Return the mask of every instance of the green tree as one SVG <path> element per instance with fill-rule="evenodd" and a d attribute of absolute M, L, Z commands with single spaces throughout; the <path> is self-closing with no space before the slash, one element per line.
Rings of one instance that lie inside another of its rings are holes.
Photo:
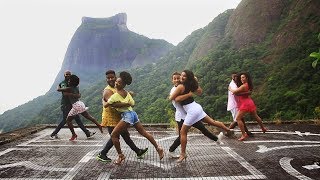
<path fill-rule="evenodd" d="M 314 68 L 316 68 L 317 64 L 318 60 L 319 62 L 320 56 L 320 49 L 319 47 L 319 52 L 312 52 L 309 56 L 317 59 L 313 61 L 312 66 Z M 320 40 L 320 32 L 318 36 L 319 42 Z"/>

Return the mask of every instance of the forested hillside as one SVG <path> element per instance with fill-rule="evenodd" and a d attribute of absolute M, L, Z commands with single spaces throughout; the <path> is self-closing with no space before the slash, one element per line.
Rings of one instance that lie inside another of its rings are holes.
<path fill-rule="evenodd" d="M 319 1 L 282 1 L 276 0 L 271 3 L 259 4 L 254 1 L 246 0 L 241 2 L 236 10 L 228 10 L 221 14 L 205 27 L 195 31 L 187 37 L 157 63 L 134 69 L 127 70 L 133 74 L 134 82 L 127 88 L 137 93 L 135 109 L 142 121 L 151 123 L 166 122 L 173 118 L 172 106 L 167 99 L 168 94 L 171 88 L 171 74 L 175 71 L 181 71 L 186 68 L 193 71 L 199 79 L 204 92 L 202 96 L 196 98 L 208 114 L 220 120 L 230 121 L 230 113 L 226 111 L 227 93 L 227 87 L 230 81 L 230 73 L 236 71 L 245 71 L 250 73 L 253 78 L 254 88 L 252 96 L 258 107 L 258 112 L 264 120 L 272 120 L 277 119 L 286 120 L 309 119 L 314 118 L 315 108 L 319 106 L 318 93 L 320 89 L 319 81 L 320 76 L 319 68 L 314 69 L 311 65 L 313 60 L 309 57 L 310 53 L 317 50 L 320 46 L 317 36 L 320 29 L 320 18 L 317 9 L 320 5 Z M 96 85 L 91 87 L 87 94 L 83 94 L 84 100 L 90 103 L 91 109 L 97 118 L 101 118 L 101 92 L 106 82 L 101 81 Z M 242 27 L 242 23 L 246 27 L 254 28 L 258 25 L 263 26 L 258 28 L 263 34 L 256 33 L 253 28 L 249 30 Z M 259 13 L 260 8 L 264 12 L 271 11 L 268 15 Z M 290 29 L 293 23 L 296 28 Z M 271 18 L 271 22 L 264 21 Z M 250 13 L 245 10 L 255 11 Z M 243 35 L 248 37 L 243 39 Z"/>
<path fill-rule="evenodd" d="M 272 120 L 276 119 L 285 120 L 305 120 L 315 118 L 315 109 L 320 107 L 319 97 L 320 87 L 320 72 L 319 65 L 314 69 L 311 65 L 314 59 L 310 58 L 308 54 L 319 50 L 320 44 L 317 37 L 320 31 L 320 0 L 271 0 L 267 1 L 243 0 L 235 10 L 228 10 L 216 17 L 206 27 L 198 29 L 188 36 L 167 54 L 154 63 L 142 67 L 125 69 L 115 69 L 119 71 L 126 70 L 133 74 L 133 83 L 127 89 L 134 91 L 136 104 L 135 109 L 143 123 L 169 122 L 173 117 L 173 111 L 172 106 L 167 97 L 171 87 L 171 74 L 175 71 L 181 71 L 185 69 L 191 69 L 198 78 L 204 91 L 202 96 L 195 97 L 196 101 L 203 105 L 206 112 L 213 117 L 220 120 L 231 121 L 231 114 L 226 111 L 227 95 L 227 87 L 230 81 L 230 74 L 235 71 L 239 72 L 244 71 L 249 72 L 253 79 L 254 90 L 252 96 L 258 108 L 258 114 L 265 120 Z M 89 87 L 81 90 L 82 100 L 90 107 L 89 112 L 97 118 L 101 119 L 101 96 L 105 83 L 104 71 L 99 73 L 101 77 L 95 79 Z M 56 102 L 47 105 L 36 118 L 36 123 L 54 123 L 60 118 L 59 99 L 59 93 L 54 93 L 57 97 Z"/>

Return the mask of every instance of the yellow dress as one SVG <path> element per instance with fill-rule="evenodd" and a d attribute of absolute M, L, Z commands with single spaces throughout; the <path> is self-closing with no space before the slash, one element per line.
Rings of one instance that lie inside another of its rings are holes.
<path fill-rule="evenodd" d="M 120 114 L 116 109 L 110 107 L 104 108 L 103 106 L 102 115 L 102 119 L 101 126 L 106 127 L 115 127 L 121 119 L 121 115 Z M 116 93 L 116 89 L 108 85 L 104 90 L 110 90 L 114 93 Z"/>

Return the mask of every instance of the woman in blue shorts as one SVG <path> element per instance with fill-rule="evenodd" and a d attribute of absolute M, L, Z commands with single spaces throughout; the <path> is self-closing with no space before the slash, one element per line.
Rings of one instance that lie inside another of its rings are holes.
<path fill-rule="evenodd" d="M 124 89 L 125 85 L 130 85 L 132 81 L 131 75 L 127 72 L 123 71 L 117 79 L 115 83 L 115 87 L 117 91 L 108 100 L 106 104 L 114 108 L 121 113 L 121 119 L 112 132 L 111 137 L 118 154 L 118 158 L 115 162 L 115 164 L 120 164 L 125 158 L 121 150 L 119 138 L 120 133 L 131 125 L 135 127 L 135 128 L 140 134 L 148 139 L 153 145 L 156 149 L 159 155 L 160 160 L 164 157 L 164 153 L 163 149 L 159 146 L 151 134 L 146 131 L 139 120 L 137 114 L 132 107 L 135 103 L 132 97 L 129 92 Z"/>

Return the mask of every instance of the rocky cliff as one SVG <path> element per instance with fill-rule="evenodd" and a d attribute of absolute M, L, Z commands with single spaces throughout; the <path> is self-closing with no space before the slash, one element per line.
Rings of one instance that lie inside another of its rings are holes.
<path fill-rule="evenodd" d="M 82 22 L 72 38 L 64 58 L 63 64 L 54 84 L 51 89 L 54 90 L 57 84 L 63 77 L 63 72 L 68 69 L 81 76 L 81 84 L 84 85 L 88 83 L 87 77 L 98 75 L 101 77 L 106 70 L 111 69 L 123 69 L 140 66 L 155 62 L 169 51 L 173 46 L 173 45 L 163 40 L 150 39 L 144 36 L 135 33 L 129 30 L 126 25 L 127 19 L 127 15 L 123 12 L 112 17 L 106 18 L 97 18 L 83 17 Z"/>

